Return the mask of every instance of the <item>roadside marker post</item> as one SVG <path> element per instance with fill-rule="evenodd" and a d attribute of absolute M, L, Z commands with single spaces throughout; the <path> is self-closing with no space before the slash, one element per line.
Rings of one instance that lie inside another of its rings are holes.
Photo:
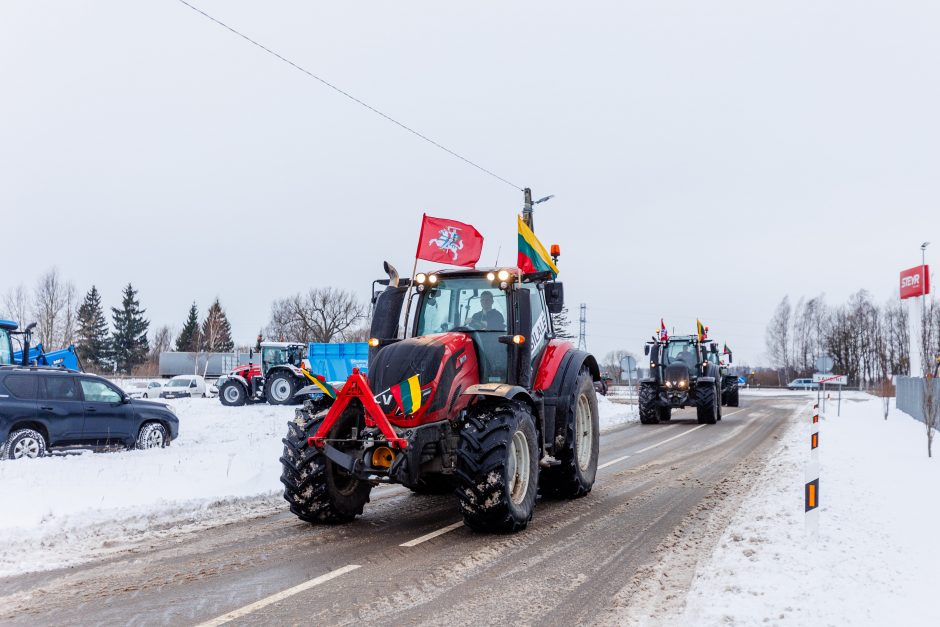
<path fill-rule="evenodd" d="M 819 407 L 816 403 L 813 407 L 813 412 L 810 433 L 810 454 L 804 469 L 804 497 L 805 527 L 807 535 L 814 538 L 818 537 L 819 525 L 819 482 L 820 478 L 819 455 Z"/>

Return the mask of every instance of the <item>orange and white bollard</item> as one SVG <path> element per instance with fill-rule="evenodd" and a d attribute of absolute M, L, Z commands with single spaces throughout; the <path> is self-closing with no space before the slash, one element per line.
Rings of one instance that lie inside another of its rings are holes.
<path fill-rule="evenodd" d="M 807 534 L 813 537 L 818 536 L 819 524 L 819 426 L 819 418 L 818 405 L 814 405 L 810 434 L 810 455 L 804 469 L 804 493 L 805 515 L 805 526 Z"/>

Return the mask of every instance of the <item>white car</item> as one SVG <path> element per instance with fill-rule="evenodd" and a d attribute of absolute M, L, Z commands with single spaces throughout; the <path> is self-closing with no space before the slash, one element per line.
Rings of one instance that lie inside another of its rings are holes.
<path fill-rule="evenodd" d="M 207 389 L 205 380 L 202 376 L 196 375 L 180 375 L 172 378 L 167 382 L 160 394 L 160 398 L 206 397 Z"/>
<path fill-rule="evenodd" d="M 157 381 L 136 381 L 125 386 L 125 391 L 130 398 L 138 398 L 142 399 L 159 398 L 164 385 Z"/>

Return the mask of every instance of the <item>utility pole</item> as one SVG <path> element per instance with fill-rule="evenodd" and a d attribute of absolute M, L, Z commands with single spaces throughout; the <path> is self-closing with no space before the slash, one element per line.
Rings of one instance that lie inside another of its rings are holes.
<path fill-rule="evenodd" d="M 926 291 L 927 287 L 925 259 L 925 251 L 930 242 L 925 242 L 921 244 L 922 258 L 922 263 L 920 272 L 921 278 L 921 295 L 922 307 L 921 330 L 921 340 L 920 344 L 924 353 L 921 360 L 921 367 L 922 371 L 917 375 L 923 375 L 926 380 L 926 376 L 930 371 L 930 361 L 929 348 L 926 342 L 927 325 L 926 312 Z"/>
<path fill-rule="evenodd" d="M 555 196 L 553 194 L 549 195 L 535 201 L 532 200 L 532 193 L 530 188 L 523 189 L 524 195 L 523 220 L 532 232 L 535 233 L 534 224 L 534 205 L 542 203 L 549 200 Z"/>
<path fill-rule="evenodd" d="M 579 329 L 578 350 L 586 350 L 586 303 L 580 304 Z"/>

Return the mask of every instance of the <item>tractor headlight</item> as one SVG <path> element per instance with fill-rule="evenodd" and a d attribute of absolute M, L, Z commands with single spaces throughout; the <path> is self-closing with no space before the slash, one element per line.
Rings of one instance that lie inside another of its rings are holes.
<path fill-rule="evenodd" d="M 486 276 L 487 280 L 491 281 L 491 282 L 495 281 L 496 277 L 496 274 L 492 272 L 488 272 Z"/>
<path fill-rule="evenodd" d="M 673 384 L 672 383 L 672 382 L 667 380 L 666 382 L 665 380 L 665 384 L 667 388 L 671 388 Z"/>
<path fill-rule="evenodd" d="M 428 281 L 431 285 L 435 285 L 438 281 L 437 275 L 433 275 L 433 274 L 428 276 Z"/>
<path fill-rule="evenodd" d="M 502 269 L 504 270 L 499 270 L 497 274 L 497 278 L 502 282 L 505 282 L 509 280 L 510 276 L 510 272 L 508 270 Z"/>
<path fill-rule="evenodd" d="M 422 285 L 427 281 L 427 275 L 423 273 L 418 273 L 415 277 L 415 281 L 417 284 Z"/>
<path fill-rule="evenodd" d="M 686 387 L 687 383 L 687 381 L 683 380 L 678 383 L 678 387 L 682 388 Z"/>

